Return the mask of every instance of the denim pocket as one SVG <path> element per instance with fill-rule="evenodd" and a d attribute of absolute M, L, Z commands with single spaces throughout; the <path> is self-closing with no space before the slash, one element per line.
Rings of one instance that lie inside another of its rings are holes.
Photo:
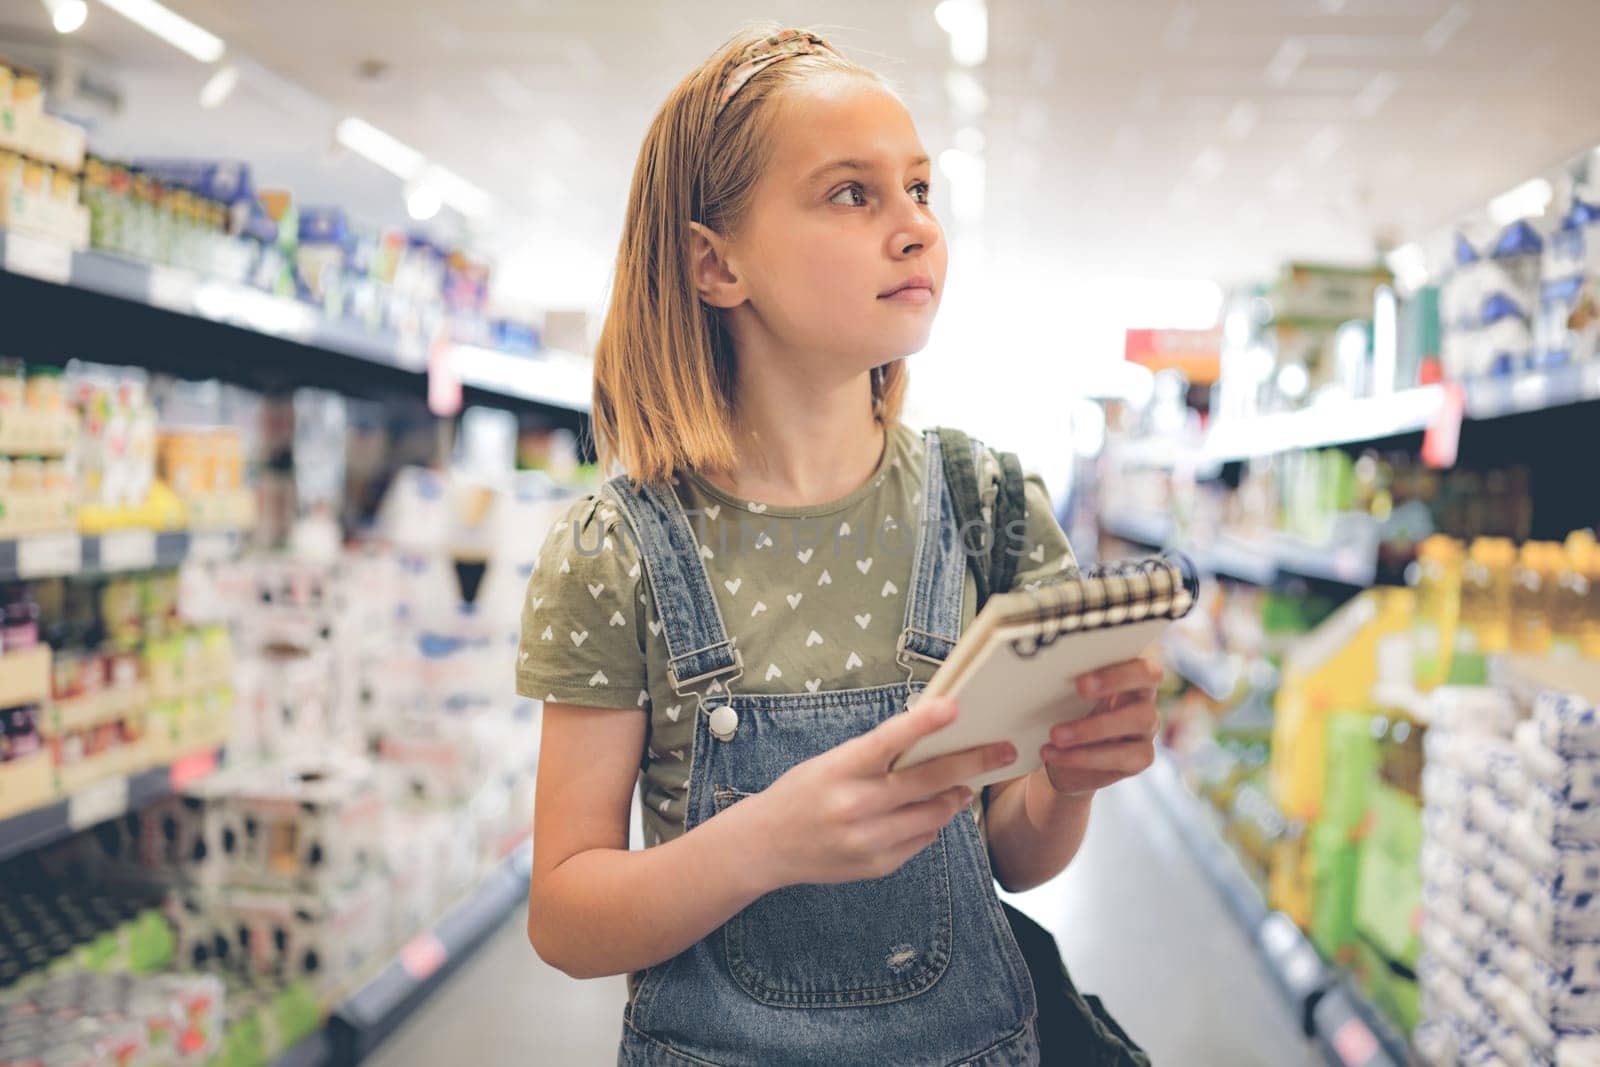
<path fill-rule="evenodd" d="M 735 982 L 751 997 L 770 1006 L 849 1007 L 884 1003 L 915 997 L 935 984 L 949 965 L 953 941 L 952 906 L 945 827 L 934 842 L 886 877 L 835 884 L 795 884 L 763 895 L 725 923 L 721 931 L 726 965 Z M 752 794 L 721 785 L 712 792 L 717 813 Z"/>

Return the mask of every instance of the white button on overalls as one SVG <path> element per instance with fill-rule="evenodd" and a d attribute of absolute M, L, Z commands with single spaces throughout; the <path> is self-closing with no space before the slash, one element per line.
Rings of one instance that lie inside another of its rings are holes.
<path fill-rule="evenodd" d="M 713 735 L 718 739 L 725 742 L 731 740 L 737 731 L 738 723 L 738 716 L 736 712 L 731 706 L 723 705 L 713 710 L 710 715 L 709 727 Z"/>

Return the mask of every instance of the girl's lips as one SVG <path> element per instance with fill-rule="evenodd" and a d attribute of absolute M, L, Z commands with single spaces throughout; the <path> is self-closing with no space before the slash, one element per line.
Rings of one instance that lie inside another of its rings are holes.
<path fill-rule="evenodd" d="M 885 301 L 921 305 L 930 303 L 932 298 L 932 290 L 926 287 L 918 286 L 910 286 L 878 298 Z"/>

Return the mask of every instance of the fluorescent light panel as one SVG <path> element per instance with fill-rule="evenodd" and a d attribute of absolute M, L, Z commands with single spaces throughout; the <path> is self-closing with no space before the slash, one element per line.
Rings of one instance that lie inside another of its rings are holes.
<path fill-rule="evenodd" d="M 154 0 L 99 0 L 102 4 L 203 63 L 213 63 L 222 56 L 226 47 L 221 39 Z"/>
<path fill-rule="evenodd" d="M 407 179 L 415 177 L 427 161 L 420 152 L 389 134 L 359 118 L 351 116 L 346 118 L 339 123 L 335 133 L 339 143 L 400 178 Z"/>

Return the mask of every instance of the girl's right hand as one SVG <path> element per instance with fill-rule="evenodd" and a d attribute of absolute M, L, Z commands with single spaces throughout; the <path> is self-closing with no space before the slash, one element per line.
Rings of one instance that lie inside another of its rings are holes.
<path fill-rule="evenodd" d="M 956 707 L 949 697 L 927 697 L 869 731 L 789 769 L 768 788 L 738 805 L 756 818 L 755 835 L 768 854 L 773 889 L 797 883 L 836 883 L 885 877 L 936 840 L 941 828 L 972 802 L 972 791 L 959 783 L 974 775 L 1015 762 L 1016 753 L 1009 743 L 980 746 L 940 756 L 913 767 L 889 771 L 889 764 L 918 740 L 953 722 Z"/>

